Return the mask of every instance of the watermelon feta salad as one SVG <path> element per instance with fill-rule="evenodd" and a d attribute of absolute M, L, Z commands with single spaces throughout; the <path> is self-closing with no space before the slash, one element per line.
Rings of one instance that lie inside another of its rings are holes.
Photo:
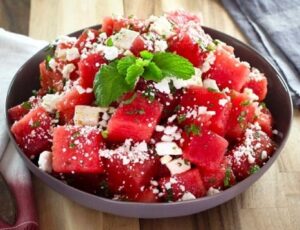
<path fill-rule="evenodd" d="M 112 199 L 142 202 L 169 202 L 187 200 L 215 194 L 230 187 L 259 170 L 273 154 L 276 147 L 271 138 L 274 132 L 272 115 L 264 103 L 267 92 L 267 77 L 257 69 L 242 61 L 234 53 L 234 48 L 221 41 L 212 39 L 202 28 L 200 18 L 184 11 L 169 12 L 160 17 L 152 16 L 144 20 L 133 17 L 108 17 L 104 19 L 101 29 L 87 29 L 78 38 L 65 36 L 59 38 L 49 45 L 45 59 L 40 64 L 40 87 L 26 102 L 9 109 L 8 113 L 13 123 L 11 130 L 19 146 L 30 159 L 42 170 L 82 190 Z"/>

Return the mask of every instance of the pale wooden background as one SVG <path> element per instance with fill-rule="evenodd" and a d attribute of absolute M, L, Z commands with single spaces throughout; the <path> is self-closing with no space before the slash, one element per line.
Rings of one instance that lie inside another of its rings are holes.
<path fill-rule="evenodd" d="M 89 229 L 109 229 L 113 230 L 126 229 L 130 230 L 141 229 L 239 229 L 247 230 L 262 229 L 289 229 L 294 230 L 300 228 L 300 112 L 295 112 L 293 125 L 290 137 L 286 147 L 277 161 L 264 176 L 244 193 L 233 200 L 211 210 L 187 217 L 149 220 L 119 217 L 88 209 L 73 202 L 54 191 L 34 177 L 34 183 L 41 229 L 70 229 L 74 230 Z M 202 13 L 205 25 L 225 32 L 245 42 L 246 40 L 221 5 L 218 0 L 159 0 L 155 1 L 147 0 L 49 0 L 31 0 L 30 4 L 29 35 L 34 38 L 49 40 L 54 39 L 57 35 L 64 34 L 92 25 L 100 23 L 104 15 L 116 14 L 135 15 L 139 17 L 147 17 L 152 14 L 158 15 L 165 11 L 181 8 L 198 14 Z"/>

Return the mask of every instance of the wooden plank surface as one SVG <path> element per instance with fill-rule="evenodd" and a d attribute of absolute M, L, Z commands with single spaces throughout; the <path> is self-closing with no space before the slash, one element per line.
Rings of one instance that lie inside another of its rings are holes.
<path fill-rule="evenodd" d="M 291 135 L 286 147 L 276 162 L 264 176 L 244 193 L 232 200 L 220 206 L 198 214 L 185 217 L 176 218 L 148 220 L 118 217 L 88 209 L 73 202 L 54 191 L 34 177 L 34 182 L 41 229 L 114 229 L 146 229 L 241 229 L 245 230 L 260 229 L 300 229 L 300 154 L 299 150 L 300 144 L 300 112 L 295 112 Z M 86 1 L 80 0 L 31 0 L 31 9 L 29 33 L 31 37 L 48 40 L 54 39 L 58 35 L 68 33 L 81 28 L 100 23 L 103 16 L 113 14 L 135 15 L 145 18 L 152 14 L 158 15 L 165 11 L 176 9 L 185 9 L 202 15 L 205 25 L 221 30 L 241 40 L 246 41 L 218 0 L 159 0 L 155 1 L 145 0 L 90 0 Z"/>

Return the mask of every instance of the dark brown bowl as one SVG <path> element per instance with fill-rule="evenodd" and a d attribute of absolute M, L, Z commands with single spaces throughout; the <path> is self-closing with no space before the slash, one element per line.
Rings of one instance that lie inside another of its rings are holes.
<path fill-rule="evenodd" d="M 285 144 L 288 137 L 292 120 L 292 109 L 291 98 L 286 85 L 280 75 L 268 61 L 252 48 L 232 37 L 210 28 L 204 27 L 204 30 L 214 38 L 222 40 L 235 48 L 236 55 L 253 66 L 265 73 L 268 79 L 268 94 L 266 100 L 266 104 L 273 114 L 275 122 L 275 127 L 283 136 L 277 136 L 275 140 L 278 146 L 274 154 L 269 160 L 258 172 L 254 174 L 230 188 L 218 194 L 193 200 L 170 203 L 143 203 L 119 201 L 108 199 L 87 193 L 70 186 L 50 175 L 42 171 L 31 161 L 25 155 L 16 143 L 10 129 L 12 122 L 8 117 L 6 112 L 8 132 L 16 148 L 29 169 L 38 177 L 52 188 L 67 197 L 81 204 L 90 208 L 105 212 L 128 217 L 151 218 L 160 218 L 182 216 L 192 214 L 206 210 L 221 204 L 233 198 L 244 191 L 264 174 L 274 162 L 280 153 Z M 19 70 L 14 77 L 9 88 L 6 100 L 6 110 L 28 99 L 32 93 L 32 89 L 39 89 L 39 64 L 44 58 L 46 54 L 46 47 L 37 53 L 26 62 Z M 78 36 L 83 30 L 71 34 L 71 36 Z M 99 28 L 98 25 L 92 28 Z"/>

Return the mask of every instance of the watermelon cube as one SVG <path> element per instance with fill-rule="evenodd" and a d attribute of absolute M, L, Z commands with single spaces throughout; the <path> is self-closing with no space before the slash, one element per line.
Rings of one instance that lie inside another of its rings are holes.
<path fill-rule="evenodd" d="M 61 100 L 56 104 L 57 110 L 59 113 L 61 122 L 66 123 L 68 123 L 72 121 L 74 114 L 76 104 L 77 105 L 88 105 L 92 103 L 94 99 L 94 97 L 93 93 L 89 93 L 85 92 L 81 93 L 75 88 L 73 88 L 65 94 Z"/>
<path fill-rule="evenodd" d="M 26 155 L 31 158 L 34 157 L 40 153 L 45 150 L 49 150 L 51 147 L 51 128 L 52 128 L 51 124 L 52 120 L 48 113 L 41 107 L 32 110 L 19 120 L 12 125 L 11 130 L 15 137 L 17 143 L 23 150 Z"/>
<path fill-rule="evenodd" d="M 261 166 L 271 157 L 274 151 L 275 147 L 273 142 L 267 134 L 262 131 L 258 125 L 251 125 L 251 127 L 247 129 L 243 138 L 240 142 L 236 144 L 228 154 L 231 159 L 231 163 L 234 174 L 239 181 L 258 171 Z"/>
<path fill-rule="evenodd" d="M 147 48 L 144 40 L 140 35 L 138 36 L 137 36 L 135 40 L 133 42 L 131 46 L 130 50 L 135 56 L 139 56 L 141 51 L 146 50 L 146 48 Z"/>
<path fill-rule="evenodd" d="M 108 158 L 103 157 L 105 168 L 105 172 L 106 172 L 109 190 L 114 193 L 124 195 L 128 200 L 133 200 L 139 197 L 144 188 L 150 185 L 150 181 L 156 176 L 158 168 L 159 162 L 156 158 L 146 153 L 137 152 L 134 154 L 142 154 L 147 155 L 147 159 L 142 161 L 135 162 L 134 160 L 129 160 L 132 156 L 130 151 L 123 150 L 116 154 L 114 154 Z"/>
<path fill-rule="evenodd" d="M 241 90 L 248 80 L 248 76 L 250 72 L 249 66 L 241 62 L 235 58 L 233 54 L 228 52 L 223 49 L 217 49 L 216 54 L 216 58 L 214 62 L 209 70 L 203 74 L 204 78 L 210 78 L 216 80 L 217 84 L 221 90 L 227 87 L 234 90 L 239 91 Z"/>
<path fill-rule="evenodd" d="M 190 193 L 193 197 L 194 198 L 198 198 L 203 196 L 206 194 L 206 190 L 203 183 L 200 173 L 198 169 L 192 169 L 181 174 L 177 174 L 171 177 L 162 178 L 159 182 L 163 197 L 166 201 L 177 201 L 183 197 L 185 193 Z"/>
<path fill-rule="evenodd" d="M 252 89 L 253 93 L 257 95 L 259 99 L 259 101 L 263 101 L 265 98 L 267 94 L 267 78 L 262 74 L 260 74 L 260 77 L 252 78 L 251 77 L 247 83 L 246 83 L 244 88 L 248 88 Z"/>
<path fill-rule="evenodd" d="M 75 44 L 75 47 L 78 48 L 79 52 L 81 53 L 84 48 L 86 47 L 86 43 L 89 42 L 93 43 L 97 41 L 97 38 L 99 34 L 98 30 L 90 29 L 84 31 L 82 31 L 84 32 L 80 35 Z"/>
<path fill-rule="evenodd" d="M 85 58 L 80 60 L 78 64 L 79 74 L 80 78 L 79 79 L 79 85 L 80 85 L 84 88 L 93 88 L 93 84 L 95 76 L 102 64 L 106 63 L 106 62 L 102 56 L 100 54 L 96 53 L 95 54 L 91 54 Z"/>
<path fill-rule="evenodd" d="M 229 119 L 227 125 L 227 129 L 226 136 L 231 139 L 237 139 L 242 137 L 245 131 L 249 124 L 253 122 L 255 118 L 256 107 L 257 107 L 250 99 L 248 95 L 244 93 L 237 93 L 239 92 L 232 91 L 230 95 L 232 104 L 232 107 L 230 113 Z"/>
<path fill-rule="evenodd" d="M 127 139 L 131 139 L 135 141 L 141 141 L 145 140 L 147 142 L 149 141 L 154 131 L 156 125 L 159 121 L 162 112 L 163 106 L 159 102 L 155 100 L 151 102 L 140 93 L 136 93 L 135 95 L 130 95 L 128 100 L 120 104 L 108 123 L 108 141 L 122 142 Z M 130 99 L 130 103 L 126 102 Z"/>
<path fill-rule="evenodd" d="M 54 128 L 53 139 L 53 145 L 52 149 L 53 153 L 53 158 L 52 165 L 55 172 L 61 173 L 72 174 L 76 173 L 83 174 L 95 174 L 103 172 L 103 165 L 101 159 L 99 155 L 99 151 L 104 145 L 100 131 L 97 128 L 86 126 L 81 127 L 77 126 L 59 126 Z"/>
<path fill-rule="evenodd" d="M 168 42 L 169 50 L 178 54 L 184 57 L 190 61 L 195 67 L 200 67 L 204 62 L 207 55 L 207 52 L 202 51 L 199 45 L 191 39 L 191 37 L 187 34 L 182 34 L 182 36 L 177 36 L 177 35 L 168 39 Z"/>
<path fill-rule="evenodd" d="M 183 157 L 196 165 L 201 168 L 208 168 L 215 167 L 219 166 L 223 159 L 227 148 L 228 144 L 227 140 L 215 133 L 211 131 L 202 130 L 202 132 L 196 135 L 194 135 L 187 139 L 185 145 L 183 149 Z"/>
<path fill-rule="evenodd" d="M 29 102 L 24 102 L 24 103 L 17 105 L 9 109 L 8 108 L 8 113 L 9 117 L 12 121 L 16 121 L 19 120 L 26 114 L 30 111 L 31 107 L 31 103 Z"/>
<path fill-rule="evenodd" d="M 233 173 L 230 159 L 226 156 L 225 156 L 221 164 L 217 166 L 208 167 L 206 168 L 201 168 L 200 171 L 203 181 L 204 184 L 206 189 L 209 190 L 209 188 L 221 189 L 226 188 L 235 184 L 235 178 Z"/>
<path fill-rule="evenodd" d="M 256 117 L 255 121 L 259 124 L 262 130 L 263 131 L 271 137 L 272 135 L 272 130 L 273 120 L 271 112 L 266 108 L 262 108 L 259 112 L 259 113 Z"/>
<path fill-rule="evenodd" d="M 218 134 L 224 136 L 226 130 L 226 126 L 229 116 L 231 104 L 227 97 L 224 93 L 216 92 L 206 88 L 202 87 L 190 87 L 182 97 L 180 104 L 180 109 L 178 112 L 179 123 L 183 125 L 194 123 L 203 127 L 207 127 Z"/>
<path fill-rule="evenodd" d="M 46 61 L 42 61 L 39 66 L 40 70 L 40 80 L 41 90 L 42 94 L 45 94 L 49 92 L 61 92 L 63 89 L 64 85 L 63 81 L 63 77 L 61 73 L 57 71 L 53 71 L 52 69 L 47 68 L 46 63 Z"/>

